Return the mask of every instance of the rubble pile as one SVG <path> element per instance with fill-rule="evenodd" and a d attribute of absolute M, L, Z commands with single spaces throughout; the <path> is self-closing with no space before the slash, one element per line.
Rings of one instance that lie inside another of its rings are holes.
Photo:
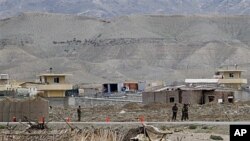
<path fill-rule="evenodd" d="M 190 119 L 192 120 L 213 121 L 248 121 L 250 118 L 249 113 L 250 115 L 250 105 L 241 103 L 227 104 L 209 103 L 210 104 L 200 105 L 194 105 L 190 106 L 190 116 L 194 119 Z"/>
<path fill-rule="evenodd" d="M 174 141 L 179 139 L 177 138 L 182 138 L 188 141 L 199 141 L 201 140 L 206 141 L 210 141 L 210 136 L 212 135 L 221 136 L 224 140 L 229 140 L 229 126 L 217 126 L 207 125 L 205 129 L 203 125 L 197 125 L 197 129 L 189 129 L 187 125 L 170 126 L 166 125 L 148 125 L 144 124 L 140 125 L 114 125 L 110 126 L 105 125 L 101 125 L 103 126 L 91 124 L 93 125 L 80 124 L 74 125 L 71 124 L 70 128 L 66 127 L 67 126 L 65 123 L 65 127 L 60 127 L 56 124 L 51 123 L 48 129 L 33 129 L 28 131 L 23 129 L 19 127 L 14 130 L 0 129 L 0 137 L 2 141 L 24 141 L 34 141 L 32 140 L 41 141 L 47 140 L 50 141 L 67 141 L 71 140 L 78 141 L 131 141 L 129 140 L 136 141 L 160 140 L 165 141 Z"/>
<path fill-rule="evenodd" d="M 17 131 L 14 133 L 1 133 L 2 141 L 10 141 L 8 140 L 17 141 L 24 141 L 22 140 L 29 141 L 35 141 L 33 140 L 40 141 L 48 140 L 53 141 L 70 141 L 68 140 L 82 141 L 122 141 L 124 136 L 121 132 L 116 131 L 112 129 L 98 128 L 87 128 L 83 129 L 79 129 L 75 130 L 67 129 L 47 130 L 33 130 L 30 132 L 25 132 Z"/>
<path fill-rule="evenodd" d="M 125 104 L 122 108 L 129 110 L 141 109 L 142 107 L 140 104 L 136 103 L 127 103 L 129 104 Z"/>

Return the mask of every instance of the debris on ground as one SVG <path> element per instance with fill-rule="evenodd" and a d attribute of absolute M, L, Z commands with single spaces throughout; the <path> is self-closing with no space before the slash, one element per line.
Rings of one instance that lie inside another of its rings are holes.
<path fill-rule="evenodd" d="M 127 104 L 119 104 L 102 106 L 88 107 L 82 107 L 82 117 L 81 121 L 88 122 L 100 122 L 105 121 L 106 117 L 110 117 L 110 120 L 114 122 L 137 122 L 139 117 L 143 116 L 145 120 L 149 122 L 152 121 L 160 122 L 171 121 L 172 115 L 172 108 L 173 104 L 155 103 L 144 105 L 140 103 L 129 103 Z M 242 103 L 238 102 L 239 103 L 227 104 L 210 103 L 202 105 L 189 105 L 189 121 L 249 121 L 250 117 L 250 103 L 245 103 L 247 102 Z M 58 106 L 54 106 L 49 116 L 48 120 L 53 121 L 65 121 L 57 116 L 57 115 L 61 115 L 60 117 L 69 118 L 73 121 L 77 121 L 76 107 L 69 107 L 65 108 Z M 182 105 L 177 103 L 178 106 L 177 121 L 181 121 L 182 111 L 181 113 Z"/>
<path fill-rule="evenodd" d="M 216 126 L 216 128 L 208 128 L 209 131 L 199 130 L 202 128 L 202 124 L 195 130 L 191 130 L 187 129 L 184 125 L 174 126 L 168 126 L 168 129 L 162 130 L 156 125 L 144 125 L 146 124 L 140 125 L 121 125 L 115 125 L 111 126 L 103 125 L 102 126 L 96 125 L 80 125 L 74 130 L 66 126 L 62 128 L 62 124 L 59 128 L 58 124 L 54 124 L 50 123 L 50 127 L 49 129 L 39 130 L 35 129 L 31 129 L 30 132 L 25 132 L 22 128 L 18 127 L 14 131 L 10 132 L 6 129 L 0 129 L 1 135 L 0 133 L 0 138 L 4 141 L 19 141 L 24 140 L 31 141 L 35 140 L 38 141 L 42 141 L 46 140 L 51 141 L 66 141 L 70 140 L 79 141 L 131 141 L 129 140 L 146 141 L 153 140 L 172 141 L 180 139 L 187 141 L 201 141 L 199 140 L 207 141 L 211 141 L 211 139 L 219 139 L 219 136 L 225 140 L 229 140 L 229 133 L 224 131 L 229 130 L 229 126 L 226 127 L 222 126 Z M 183 130 L 179 132 L 174 132 L 176 128 Z M 218 131 L 223 132 L 225 133 L 218 133 Z M 55 128 L 51 128 L 52 124 Z M 71 126 L 76 126 L 75 124 Z"/>
<path fill-rule="evenodd" d="M 137 103 L 129 103 L 125 104 L 122 108 L 126 109 L 131 110 L 141 109 L 142 106 Z"/>

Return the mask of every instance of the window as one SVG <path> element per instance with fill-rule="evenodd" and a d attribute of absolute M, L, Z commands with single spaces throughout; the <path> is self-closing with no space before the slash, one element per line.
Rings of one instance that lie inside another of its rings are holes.
<path fill-rule="evenodd" d="M 233 78 L 234 76 L 233 72 L 232 74 L 231 72 L 229 75 L 230 78 Z"/>
<path fill-rule="evenodd" d="M 235 102 L 234 101 L 234 97 L 233 96 L 229 96 L 228 98 L 228 102 L 231 103 Z"/>
<path fill-rule="evenodd" d="M 209 102 L 213 102 L 215 97 L 213 96 L 208 96 L 208 98 Z"/>
<path fill-rule="evenodd" d="M 170 103 L 174 103 L 175 100 L 174 97 L 171 97 L 170 99 Z"/>
<path fill-rule="evenodd" d="M 218 103 L 223 103 L 223 99 L 218 99 Z"/>
<path fill-rule="evenodd" d="M 54 79 L 54 83 L 59 83 L 59 77 L 55 77 Z"/>

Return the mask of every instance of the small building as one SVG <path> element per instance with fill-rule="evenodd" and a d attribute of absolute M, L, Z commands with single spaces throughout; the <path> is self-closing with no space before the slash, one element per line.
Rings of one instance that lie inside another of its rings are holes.
<path fill-rule="evenodd" d="M 202 87 L 204 88 L 194 87 L 184 87 L 174 88 L 166 87 L 155 91 L 145 92 L 142 93 L 142 100 L 144 104 L 147 104 L 155 102 L 166 103 L 173 103 L 192 104 L 205 104 L 211 102 L 216 101 L 219 103 L 233 103 L 234 101 L 234 93 L 232 90 L 228 90 L 213 88 L 208 88 Z"/>
<path fill-rule="evenodd" d="M 96 84 L 90 83 L 92 84 L 88 83 L 84 83 L 82 84 L 78 84 L 77 87 L 79 90 L 79 96 L 87 96 L 92 97 L 94 94 L 94 96 L 99 93 L 101 93 L 103 89 L 103 85 L 101 84 Z"/>
<path fill-rule="evenodd" d="M 9 75 L 7 74 L 0 74 L 0 85 L 8 85 L 9 83 Z"/>
<path fill-rule="evenodd" d="M 133 92 L 138 91 L 139 85 L 138 87 L 138 82 L 134 81 L 125 81 L 123 84 L 123 85 L 126 89 L 128 91 L 135 91 Z"/>
<path fill-rule="evenodd" d="M 123 84 L 124 88 L 126 88 L 126 91 L 134 92 L 141 91 L 139 92 L 145 91 L 146 87 L 146 81 L 125 81 Z"/>
<path fill-rule="evenodd" d="M 66 81 L 66 76 L 68 76 L 71 74 L 65 74 L 49 73 L 45 73 L 47 74 L 43 74 L 39 75 L 39 80 L 41 84 L 40 86 L 39 84 L 37 90 L 39 91 L 43 91 L 43 94 L 40 95 L 43 97 L 65 97 L 65 94 L 66 90 L 71 90 L 73 87 L 74 86 Z"/>
<path fill-rule="evenodd" d="M 242 78 L 242 72 L 246 72 L 243 70 L 238 70 L 237 67 L 234 69 L 221 69 L 216 72 L 213 79 L 185 79 L 185 83 L 191 85 L 195 86 L 196 85 L 216 86 L 222 86 L 226 88 L 232 88 L 236 90 L 241 90 L 241 88 L 243 84 L 247 84 L 247 79 Z"/>
<path fill-rule="evenodd" d="M 146 82 L 144 81 L 127 81 L 123 82 L 119 82 L 119 83 L 114 82 L 104 83 L 103 86 L 103 92 L 106 93 L 112 93 L 125 91 L 127 92 L 131 92 L 144 91 L 146 87 Z"/>
<path fill-rule="evenodd" d="M 0 96 L 4 96 L 8 95 L 9 90 L 10 92 L 9 86 L 10 88 L 9 81 L 9 75 L 7 74 L 0 74 Z"/>
<path fill-rule="evenodd" d="M 20 88 L 19 84 L 16 84 L 18 83 L 14 80 L 10 81 L 9 76 L 8 74 L 0 74 L 0 96 L 11 96 L 11 97 L 15 96 L 18 88 Z"/>
<path fill-rule="evenodd" d="M 37 95 L 38 91 L 37 89 L 38 87 L 41 83 L 35 82 L 25 82 L 19 85 L 23 88 L 29 89 L 28 90 L 28 92 L 30 96 L 34 96 Z"/>
<path fill-rule="evenodd" d="M 123 87 L 123 83 L 118 83 L 112 82 L 114 83 L 110 82 L 112 83 L 104 83 L 103 86 L 103 92 L 106 93 L 112 93 L 121 92 Z"/>
<path fill-rule="evenodd" d="M 126 89 L 128 91 L 134 92 L 141 91 L 139 92 L 145 91 L 146 87 L 146 81 L 125 81 L 123 84 L 123 85 Z"/>
<path fill-rule="evenodd" d="M 79 89 L 73 89 L 69 90 L 66 90 L 65 92 L 65 96 L 68 97 L 78 97 L 79 95 Z"/>
<path fill-rule="evenodd" d="M 154 102 L 159 103 L 181 103 L 180 98 L 179 100 L 180 95 L 179 88 L 169 87 L 164 87 L 162 88 L 156 89 L 152 91 L 147 91 L 142 93 L 142 98 L 143 104 L 156 103 Z"/>
<path fill-rule="evenodd" d="M 228 70 L 222 69 L 217 71 L 215 76 L 221 76 L 221 78 L 219 80 L 218 84 L 222 85 L 229 88 L 233 88 L 239 90 L 240 90 L 243 84 L 247 84 L 247 79 L 243 79 L 242 76 L 242 72 L 246 72 L 243 70 L 234 69 Z"/>
<path fill-rule="evenodd" d="M 181 103 L 186 104 L 205 104 L 210 102 L 227 103 L 233 103 L 235 98 L 234 95 L 234 91 L 229 89 L 211 88 L 181 88 L 181 90 L 180 99 Z"/>
<path fill-rule="evenodd" d="M 210 91 L 206 92 L 204 96 L 205 96 L 204 99 L 205 100 L 204 103 L 212 102 L 225 103 L 234 103 L 235 98 L 234 93 L 233 91 L 229 90 L 224 90 L 218 89 L 214 91 Z"/>

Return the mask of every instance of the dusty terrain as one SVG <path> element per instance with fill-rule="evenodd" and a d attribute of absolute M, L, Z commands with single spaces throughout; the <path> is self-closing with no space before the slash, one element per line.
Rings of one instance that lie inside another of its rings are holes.
<path fill-rule="evenodd" d="M 25 13 L 18 16 L 0 21 L 0 72 L 9 74 L 12 79 L 27 81 L 35 79 L 37 74 L 44 72 L 51 67 L 57 72 L 72 73 L 71 82 L 75 83 L 86 82 L 84 83 L 99 82 L 133 80 L 164 80 L 170 83 L 177 81 L 182 81 L 186 78 L 211 78 L 217 68 L 237 64 L 242 69 L 249 70 L 250 66 L 250 46 L 250 31 L 249 16 L 174 16 L 148 15 L 135 15 L 118 17 L 108 21 L 99 19 L 81 16 L 74 16 L 58 14 Z M 249 77 L 249 73 L 245 72 L 242 77 Z"/>
<path fill-rule="evenodd" d="M 65 124 L 64 128 L 55 127 L 54 128 L 52 124 L 48 124 L 49 129 L 43 130 L 25 130 L 28 128 L 19 124 L 14 130 L 8 130 L 3 128 L 7 126 L 1 126 L 0 132 L 0 136 L 3 141 L 11 140 L 15 141 L 28 140 L 36 140 L 40 141 L 45 140 L 57 141 L 61 140 L 92 141 L 102 141 L 106 140 L 121 141 L 129 141 L 129 139 L 134 137 L 141 133 L 140 129 L 141 125 L 104 125 L 100 126 L 96 125 L 85 125 L 80 123 L 76 125 L 79 127 L 72 130 Z M 225 141 L 229 141 L 229 126 L 193 125 L 177 125 L 179 126 L 171 125 L 152 125 L 160 130 L 167 131 L 170 133 L 165 137 L 165 141 L 198 141 L 202 140 L 207 141 L 212 141 L 211 136 L 217 136 L 221 137 Z"/>
<path fill-rule="evenodd" d="M 171 124 L 171 110 L 172 105 L 168 104 L 160 104 L 158 103 L 145 105 L 136 103 L 129 103 L 123 105 L 119 104 L 93 107 L 82 107 L 82 122 L 95 122 L 91 123 L 74 122 L 77 120 L 76 107 L 70 107 L 66 108 L 53 106 L 49 111 L 50 115 L 46 122 L 48 129 L 44 130 L 27 130 L 29 127 L 24 123 L 20 124 L 16 127 L 12 125 L 15 129 L 6 126 L 6 123 L 0 123 L 0 137 L 5 138 L 2 140 L 7 140 L 11 139 L 16 140 L 43 140 L 45 139 L 54 141 L 59 140 L 65 140 L 100 141 L 107 138 L 111 140 L 120 141 L 129 141 L 129 139 L 138 135 L 142 131 L 137 127 L 142 127 L 141 120 L 143 118 L 144 123 L 152 125 L 163 131 L 168 131 L 172 133 L 166 136 L 166 141 L 198 141 L 202 140 L 207 141 L 213 141 L 212 136 L 215 138 L 221 138 L 225 141 L 229 141 L 229 125 L 206 125 L 206 123 L 199 124 L 191 123 L 188 124 L 180 121 L 180 112 L 179 113 L 177 119 L 178 124 Z M 250 102 L 239 102 L 232 104 L 223 104 L 211 103 L 204 105 L 191 105 L 189 108 L 189 115 L 190 121 L 249 121 L 250 106 Z M 162 122 L 170 121 L 170 123 L 146 123 L 151 121 Z M 109 122 L 135 122 L 133 123 L 109 123 Z M 66 125 L 66 118 L 70 117 L 70 122 Z M 178 105 L 180 111 L 180 110 L 182 105 Z M 98 122 L 103 122 L 106 124 L 100 123 L 95 123 Z M 108 117 L 110 121 L 106 122 Z"/>
<path fill-rule="evenodd" d="M 171 121 L 172 115 L 172 110 L 171 112 L 172 105 L 164 104 L 153 104 L 145 105 L 134 103 L 131 103 L 123 105 L 115 105 L 99 106 L 91 108 L 82 108 L 82 121 L 87 122 L 105 122 L 108 117 L 111 122 L 132 122 L 139 121 L 140 118 L 143 117 L 145 121 L 152 122 L 150 121 L 156 122 L 160 122 Z M 211 103 L 204 105 L 191 105 L 189 108 L 189 121 L 250 121 L 250 105 L 248 101 L 243 103 L 227 104 L 221 104 Z M 50 121 L 63 121 L 65 118 L 70 117 L 72 121 L 76 121 L 77 119 L 76 107 L 66 108 L 58 107 L 54 107 L 50 112 Z M 179 109 L 178 115 L 177 117 L 177 121 L 181 121 L 181 111 L 182 105 L 178 105 Z"/>

